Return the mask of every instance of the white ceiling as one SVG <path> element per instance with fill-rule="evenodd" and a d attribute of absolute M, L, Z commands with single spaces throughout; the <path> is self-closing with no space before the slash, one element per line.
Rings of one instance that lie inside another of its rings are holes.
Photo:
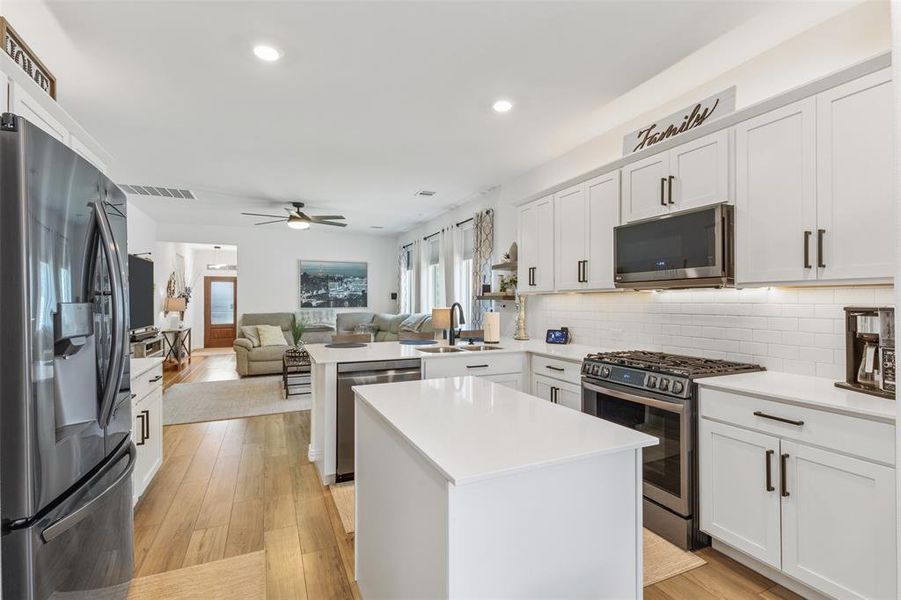
<path fill-rule="evenodd" d="M 370 225 L 384 226 L 383 233 L 397 233 L 561 154 L 589 139 L 593 112 L 768 7 L 766 2 L 639 1 L 601 2 L 380 2 L 206 2 L 27 2 L 4 0 L 4 13 L 59 79 L 59 102 L 116 157 L 112 172 L 118 182 L 194 189 L 199 200 L 146 199 L 139 204 L 159 220 L 186 219 L 225 224 L 249 224 L 255 220 L 238 214 L 246 208 L 281 211 L 276 203 L 304 200 L 309 212 L 345 213 L 352 231 L 369 231 Z M 265 65 L 251 54 L 253 44 L 266 41 L 285 52 L 281 62 Z M 491 104 L 501 96 L 514 101 L 514 110 L 502 116 L 491 111 Z M 433 198 L 413 197 L 422 188 L 438 191 Z"/>

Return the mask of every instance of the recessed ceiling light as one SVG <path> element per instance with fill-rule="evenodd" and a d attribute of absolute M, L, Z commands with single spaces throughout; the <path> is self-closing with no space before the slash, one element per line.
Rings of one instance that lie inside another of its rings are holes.
<path fill-rule="evenodd" d="M 493 105 L 493 111 L 500 113 L 505 113 L 511 110 L 513 106 L 512 101 L 501 99 L 496 101 Z"/>
<path fill-rule="evenodd" d="M 273 62 L 279 60 L 282 56 L 282 52 L 272 46 L 264 45 L 258 45 L 253 48 L 254 55 L 261 60 L 268 62 Z"/>

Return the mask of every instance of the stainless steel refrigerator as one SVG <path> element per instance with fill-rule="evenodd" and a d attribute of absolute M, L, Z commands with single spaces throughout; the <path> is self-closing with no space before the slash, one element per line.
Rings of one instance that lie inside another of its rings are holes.
<path fill-rule="evenodd" d="M 0 395 L 0 525 L 0 570 L 3 599 L 43 600 L 58 592 L 68 597 L 96 598 L 98 589 L 126 590 L 133 570 L 133 527 L 131 475 L 136 454 L 130 437 L 131 415 L 128 349 L 128 312 L 125 196 L 107 177 L 70 149 L 21 117 L 6 113 L 0 117 Z"/>

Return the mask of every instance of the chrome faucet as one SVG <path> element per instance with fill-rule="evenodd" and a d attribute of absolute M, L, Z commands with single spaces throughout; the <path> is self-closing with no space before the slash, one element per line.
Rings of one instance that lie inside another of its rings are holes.
<path fill-rule="evenodd" d="M 448 334 L 448 346 L 455 346 L 457 334 L 454 317 L 456 308 L 459 312 L 459 325 L 465 325 L 465 320 L 463 308 L 461 304 L 456 302 L 451 305 L 450 328 Z"/>

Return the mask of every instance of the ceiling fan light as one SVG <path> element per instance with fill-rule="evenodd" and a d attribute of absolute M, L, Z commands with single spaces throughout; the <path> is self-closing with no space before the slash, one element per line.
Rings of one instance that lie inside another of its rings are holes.
<path fill-rule="evenodd" d="M 287 222 L 287 226 L 292 229 L 301 230 L 310 229 L 310 223 L 292 215 Z"/>

